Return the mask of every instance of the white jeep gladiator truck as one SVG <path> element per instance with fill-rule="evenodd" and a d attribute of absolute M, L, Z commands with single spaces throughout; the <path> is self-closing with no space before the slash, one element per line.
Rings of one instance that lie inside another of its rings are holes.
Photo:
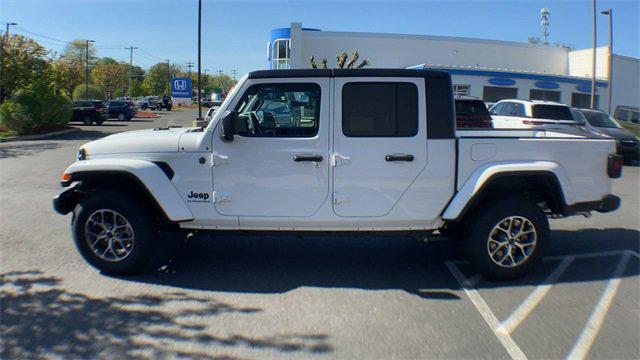
<path fill-rule="evenodd" d="M 69 188 L 53 200 L 53 207 L 61 214 L 72 212 L 72 234 L 78 250 L 91 265 L 104 272 L 129 273 L 142 270 L 157 244 L 157 232 L 162 229 L 225 231 L 230 230 L 296 232 L 332 231 L 341 232 L 418 232 L 461 239 L 460 246 L 483 275 L 495 279 L 512 279 L 523 275 L 541 256 L 550 234 L 547 218 L 616 210 L 621 200 L 611 194 L 612 179 L 621 176 L 622 158 L 615 154 L 615 142 L 608 138 L 547 131 L 509 130 L 456 131 L 451 81 L 447 72 L 406 69 L 316 69 L 312 70 L 269 70 L 252 72 L 241 79 L 210 123 L 202 128 L 160 128 L 120 133 L 87 143 L 78 150 L 77 160 L 63 172 L 61 185 Z"/>

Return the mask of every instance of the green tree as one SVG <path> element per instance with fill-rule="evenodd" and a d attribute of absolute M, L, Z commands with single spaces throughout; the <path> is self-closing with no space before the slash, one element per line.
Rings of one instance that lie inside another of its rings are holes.
<path fill-rule="evenodd" d="M 86 40 L 76 39 L 71 42 L 67 44 L 63 52 L 62 57 L 71 60 L 84 64 L 86 61 L 86 55 L 87 45 Z M 90 42 L 88 47 L 89 53 L 89 61 L 91 65 L 96 59 L 96 50 L 94 44 Z"/>
<path fill-rule="evenodd" d="M 179 68 L 172 65 L 170 69 L 169 66 L 166 62 L 161 62 L 151 67 L 146 74 L 143 83 L 143 87 L 147 88 L 149 93 L 155 95 L 161 95 L 170 93 L 169 84 L 169 74 L 174 75 L 179 72 Z"/>
<path fill-rule="evenodd" d="M 9 100 L 0 105 L 0 127 L 8 130 L 17 135 L 22 135 L 46 132 L 59 129 L 63 127 L 71 120 L 72 112 L 72 108 L 71 101 L 66 97 L 55 93 L 51 87 L 43 81 L 38 81 L 29 88 L 16 91 L 13 97 Z"/>
<path fill-rule="evenodd" d="M 150 95 L 142 85 L 142 81 L 136 79 L 132 81 L 132 96 L 135 97 L 143 96 Z"/>
<path fill-rule="evenodd" d="M 110 94 L 114 96 L 117 90 L 127 87 L 129 77 L 128 66 L 122 63 L 106 63 L 104 64 L 98 64 L 92 69 L 91 75 L 94 84 L 99 85 L 102 89 L 106 98 Z"/>
<path fill-rule="evenodd" d="M 71 96 L 75 87 L 85 82 L 85 70 L 84 65 L 72 60 L 64 58 L 60 58 L 51 63 L 51 69 L 52 81 L 56 89 L 57 89 L 67 96 Z"/>
<path fill-rule="evenodd" d="M 80 84 L 75 87 L 72 93 L 73 100 L 88 99 L 104 99 L 104 94 L 102 88 L 98 86 L 90 84 L 87 88 L 85 84 Z"/>
<path fill-rule="evenodd" d="M 0 100 L 10 98 L 17 90 L 31 86 L 33 84 L 46 78 L 50 75 L 50 66 L 47 57 L 49 51 L 32 39 L 19 35 L 14 35 L 2 44 L 3 48 L 2 75 L 2 94 L 0 94 Z"/>

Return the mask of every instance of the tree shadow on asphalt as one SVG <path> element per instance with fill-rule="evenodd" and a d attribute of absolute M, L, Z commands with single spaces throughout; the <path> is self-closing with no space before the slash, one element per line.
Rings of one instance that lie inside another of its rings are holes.
<path fill-rule="evenodd" d="M 38 140 L 35 140 L 28 143 L 17 142 L 3 143 L 0 149 L 0 159 L 7 158 L 17 158 L 17 157 L 33 155 L 39 153 L 50 150 L 53 150 L 60 147 L 60 144 L 53 142 L 47 141 L 35 142 Z"/>
<path fill-rule="evenodd" d="M 250 293 L 283 293 L 300 287 L 349 288 L 372 290 L 398 289 L 430 300 L 455 300 L 460 298 L 453 291 L 461 288 L 445 265 L 445 261 L 464 261 L 463 243 L 450 241 L 427 243 L 408 238 L 396 237 L 334 236 L 266 236 L 262 237 L 243 235 L 215 237 L 211 235 L 194 238 L 187 243 L 175 245 L 178 239 L 165 239 L 161 241 L 164 245 L 159 257 L 160 270 L 141 275 L 122 278 L 131 281 L 159 284 L 179 288 L 213 291 Z M 640 234 L 637 230 L 625 229 L 588 229 L 576 231 L 553 231 L 546 256 L 620 250 L 638 251 Z M 540 285 L 549 273 L 545 261 L 525 278 L 514 282 L 492 283 L 493 287 L 504 287 Z M 611 270 L 587 269 L 577 278 L 561 278 L 559 282 L 608 280 Z M 629 270 L 625 276 L 639 276 L 639 268 L 630 263 Z M 615 257 L 609 260 L 615 263 L 619 260 Z"/>
<path fill-rule="evenodd" d="M 117 296 L 101 298 L 70 292 L 62 288 L 60 279 L 46 275 L 39 271 L 0 273 L 0 305 L 2 344 L 0 358 L 103 358 L 173 358 L 228 359 L 233 357 L 213 355 L 193 349 L 193 343 L 218 350 L 232 347 L 241 346 L 259 350 L 274 350 L 289 353 L 327 354 L 333 351 L 326 334 L 284 334 L 258 338 L 239 334 L 224 336 L 215 335 L 207 329 L 207 318 L 232 313 L 249 316 L 261 312 L 259 308 L 236 306 L 205 297 L 177 292 L 164 293 L 159 295 Z"/>

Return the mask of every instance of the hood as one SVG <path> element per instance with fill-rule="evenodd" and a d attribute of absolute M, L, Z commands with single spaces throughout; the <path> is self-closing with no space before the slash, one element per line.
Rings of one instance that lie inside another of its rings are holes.
<path fill-rule="evenodd" d="M 93 155 L 125 153 L 142 153 L 165 152 L 179 152 L 179 140 L 185 133 L 194 130 L 194 128 L 157 128 L 124 132 L 108 136 L 88 143 L 82 146 L 87 150 L 89 156 Z"/>
<path fill-rule="evenodd" d="M 599 127 L 598 130 L 603 133 L 617 140 L 636 140 L 636 136 L 631 132 L 628 130 L 621 128 L 605 128 Z"/>

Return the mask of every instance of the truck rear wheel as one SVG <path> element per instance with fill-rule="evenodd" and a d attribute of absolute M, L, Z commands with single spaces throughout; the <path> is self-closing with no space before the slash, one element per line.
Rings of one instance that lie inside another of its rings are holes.
<path fill-rule="evenodd" d="M 72 223 L 72 233 L 75 244 L 80 253 L 87 262 L 97 269 L 106 273 L 135 273 L 143 269 L 149 258 L 153 248 L 155 230 L 150 216 L 139 207 L 129 197 L 114 191 L 96 191 L 85 196 L 75 208 Z"/>
<path fill-rule="evenodd" d="M 547 218 L 541 208 L 532 201 L 520 196 L 513 196 L 502 200 L 489 202 L 478 211 L 471 215 L 470 221 L 465 234 L 467 256 L 472 263 L 485 278 L 496 280 L 510 280 L 520 278 L 539 261 L 549 236 L 549 226 Z"/>

